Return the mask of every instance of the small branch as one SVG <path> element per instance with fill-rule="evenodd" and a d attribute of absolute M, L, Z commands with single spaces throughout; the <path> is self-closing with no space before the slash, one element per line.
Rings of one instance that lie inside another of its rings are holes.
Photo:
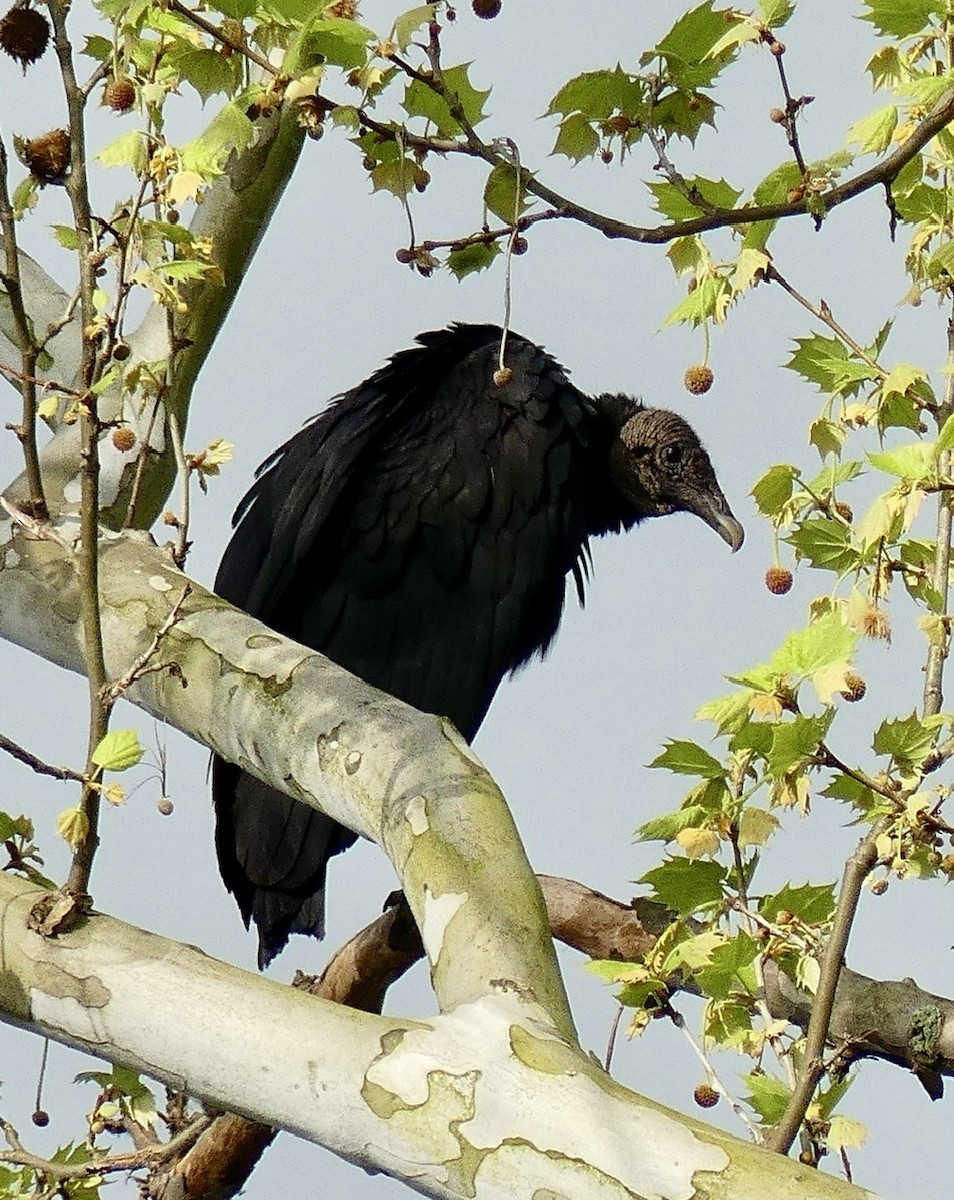
<path fill-rule="evenodd" d="M 70 768 L 53 765 L 45 762 L 29 751 L 4 735 L 0 733 L 0 749 L 22 763 L 28 766 L 38 774 L 48 776 L 63 781 L 70 781 L 86 784 L 88 781 L 86 776 Z"/>
<path fill-rule="evenodd" d="M 767 29 L 762 36 L 763 41 L 768 43 L 776 64 L 785 102 L 785 119 L 782 123 L 790 147 L 803 179 L 807 174 L 807 167 L 800 146 L 797 128 L 797 118 L 806 102 L 810 102 L 811 97 L 794 98 L 789 87 L 783 59 L 785 51 L 784 45 Z"/>
<path fill-rule="evenodd" d="M 723 1084 L 708 1058 L 691 1033 L 681 1013 L 668 1004 L 664 1011 L 676 1028 L 682 1033 L 693 1052 L 701 1063 L 708 1079 L 712 1081 L 721 1095 L 725 1097 L 735 1115 L 744 1126 L 755 1143 L 761 1145 L 764 1141 L 764 1134 L 751 1120 L 742 1105 Z"/>
<path fill-rule="evenodd" d="M 590 226 L 608 237 L 648 244 L 665 244 L 681 237 L 759 221 L 772 221 L 809 214 L 804 200 L 790 203 L 751 205 L 713 211 L 699 216 L 654 227 L 638 227 L 579 205 L 544 184 L 528 171 L 524 188 L 554 209 L 562 217 Z M 954 119 L 954 91 L 954 87 L 941 96 L 928 114 L 916 126 L 911 134 L 880 162 L 822 194 L 820 198 L 827 212 L 877 185 L 890 184 L 905 165 L 938 133 Z M 454 152 L 481 158 L 493 166 L 505 161 L 491 146 L 483 142 L 461 113 L 458 101 L 452 110 L 465 135 L 465 141 L 432 140 L 407 133 L 403 134 L 408 144 L 445 153 Z M 395 129 L 359 113 L 362 123 L 385 137 L 395 138 Z M 423 81 L 452 105 L 457 99 L 433 77 Z"/>
<path fill-rule="evenodd" d="M 8 163 L 5 145 L 0 138 L 0 225 L 4 246 L 4 267 L 0 274 L 0 280 L 9 302 L 21 356 L 21 371 L 12 373 L 21 379 L 21 417 L 19 425 L 13 427 L 22 447 L 29 500 L 34 515 L 41 518 L 47 515 L 47 506 L 43 488 L 36 438 L 36 414 L 37 382 L 35 375 L 40 349 L 33 337 L 25 306 L 21 284 L 16 226 L 8 185 Z"/>
<path fill-rule="evenodd" d="M 765 275 L 767 280 L 777 283 L 800 305 L 826 326 L 859 358 L 878 372 L 881 379 L 886 378 L 888 373 L 867 352 L 834 318 L 828 305 L 823 301 L 817 306 L 796 290 L 771 262 L 766 268 Z"/>
<path fill-rule="evenodd" d="M 829 749 L 826 743 L 822 742 L 818 746 L 817 758 L 819 765 L 837 770 L 890 802 L 895 807 L 898 803 L 898 793 L 885 784 L 878 781 L 859 769 L 851 767 L 844 762 Z"/>
<path fill-rule="evenodd" d="M 65 183 L 77 235 L 82 349 L 80 380 L 83 394 L 80 405 L 81 451 L 81 534 L 78 559 L 81 582 L 81 600 L 90 703 L 88 749 L 90 756 L 107 731 L 109 712 L 101 697 L 107 682 L 99 607 L 98 556 L 99 516 L 99 470 L 98 439 L 101 432 L 95 393 L 91 390 L 99 370 L 94 303 L 96 249 L 86 173 L 85 122 L 85 98 L 77 82 L 66 24 L 68 7 L 62 0 L 48 0 L 54 35 L 53 40 L 60 68 L 69 119 L 70 167 Z M 98 840 L 99 794 L 86 784 L 79 804 L 88 821 L 88 834 L 75 851 L 64 889 L 72 896 L 86 895 Z"/>
<path fill-rule="evenodd" d="M 102 1175 L 133 1171 L 156 1166 L 186 1152 L 199 1138 L 212 1122 L 213 1117 L 203 1114 L 193 1119 L 188 1126 L 164 1143 L 151 1144 L 127 1153 L 94 1157 L 86 1162 L 66 1163 L 46 1159 L 24 1150 L 16 1129 L 8 1122 L 0 1118 L 0 1128 L 12 1149 L 0 1152 L 0 1162 L 15 1166 L 24 1166 L 57 1183 L 80 1180 Z"/>
<path fill-rule="evenodd" d="M 243 56 L 273 77 L 278 77 L 280 73 L 274 65 L 246 44 L 243 39 L 231 36 L 228 32 L 212 24 L 177 0 L 167 0 L 167 9 L 176 13 L 224 47 Z"/>
<path fill-rule="evenodd" d="M 829 1036 L 829 1028 L 845 952 L 864 882 L 877 860 L 876 841 L 887 826 L 887 820 L 882 820 L 875 825 L 861 841 L 846 863 L 830 936 L 821 959 L 819 980 L 806 1035 L 804 1051 L 796 1085 L 784 1115 L 767 1140 L 767 1146 L 778 1153 L 787 1154 L 797 1134 L 824 1071 L 823 1049 Z"/>
<path fill-rule="evenodd" d="M 173 560 L 179 569 L 184 569 L 189 547 L 188 534 L 191 510 L 190 479 L 191 475 L 185 454 L 181 429 L 177 413 L 170 409 L 167 416 L 167 425 L 175 458 L 180 487 L 180 496 L 181 514 L 176 525 L 176 540 L 173 552 Z M 188 588 L 182 597 L 183 601 L 188 592 Z"/>
<path fill-rule="evenodd" d="M 192 590 L 191 585 L 187 583 L 149 646 L 137 659 L 124 675 L 107 686 L 105 690 L 105 698 L 111 706 L 139 679 L 146 674 L 172 669 L 176 664 L 165 663 L 153 664 L 152 660 L 158 652 L 161 642 L 182 618 L 182 608 Z"/>
<path fill-rule="evenodd" d="M 936 543 L 932 585 L 941 599 L 941 612 L 947 615 L 951 558 L 952 518 L 952 498 L 948 490 L 941 490 L 938 495 L 937 506 Z M 943 675 L 947 652 L 947 641 L 939 645 L 933 638 L 929 643 L 923 695 L 923 716 L 939 714 L 943 705 Z M 954 313 L 948 318 L 947 335 L 947 378 L 944 400 L 936 415 L 939 429 L 954 410 Z M 943 454 L 938 465 L 939 475 L 949 475 L 951 468 L 951 455 L 949 451 Z"/>

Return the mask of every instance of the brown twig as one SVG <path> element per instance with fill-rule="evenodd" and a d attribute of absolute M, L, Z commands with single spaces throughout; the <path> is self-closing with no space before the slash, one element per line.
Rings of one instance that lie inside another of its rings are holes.
<path fill-rule="evenodd" d="M 48 0 L 53 30 L 53 41 L 60 69 L 69 119 L 70 165 L 65 182 L 78 242 L 80 313 L 83 331 L 80 376 L 82 395 L 80 406 L 81 452 L 81 535 L 78 555 L 85 650 L 90 706 L 88 742 L 89 759 L 108 729 L 108 708 L 101 697 L 107 682 L 99 607 L 98 564 L 99 506 L 99 465 L 98 440 L 101 431 L 94 385 L 99 367 L 93 297 L 95 286 L 95 245 L 86 171 L 85 126 L 85 97 L 77 83 L 67 25 L 68 6 L 61 0 Z M 99 794 L 86 784 L 79 804 L 88 821 L 88 834 L 75 850 L 65 887 L 68 893 L 78 897 L 86 894 L 98 840 Z"/>
<path fill-rule="evenodd" d="M 952 519 L 952 498 L 948 490 L 940 490 L 937 502 L 936 544 L 932 585 L 940 598 L 942 613 L 947 615 L 951 558 Z M 946 639 L 940 644 L 931 638 L 925 668 L 923 707 L 924 716 L 935 715 L 941 711 L 943 704 L 943 674 L 947 653 Z M 954 409 L 954 312 L 949 316 L 947 330 L 947 379 L 944 399 L 936 415 L 939 429 Z M 940 474 L 949 474 L 951 469 L 951 454 L 948 450 L 941 457 L 938 467 Z"/>
<path fill-rule="evenodd" d="M 783 1155 L 788 1152 L 800 1128 L 806 1112 L 825 1069 L 823 1050 L 829 1036 L 830 1024 L 845 952 L 865 880 L 877 861 L 876 841 L 888 825 L 886 818 L 876 824 L 860 842 L 846 863 L 829 939 L 821 958 L 819 980 L 806 1033 L 804 1050 L 795 1088 L 783 1116 L 767 1140 L 767 1147 Z"/>
<path fill-rule="evenodd" d="M 771 262 L 765 269 L 765 278 L 779 285 L 802 307 L 827 327 L 860 359 L 877 372 L 880 378 L 885 379 L 888 374 L 848 332 L 836 321 L 828 305 L 823 301 L 817 306 L 794 288 Z"/>
<path fill-rule="evenodd" d="M 4 735 L 0 733 L 0 750 L 28 766 L 36 773 L 64 781 L 71 781 L 85 784 L 89 781 L 85 775 L 70 768 L 49 764 Z"/>
<path fill-rule="evenodd" d="M 80 1162 L 61 1162 L 43 1158 L 24 1149 L 17 1130 L 7 1121 L 0 1117 L 0 1127 L 11 1149 L 7 1151 L 0 1151 L 0 1162 L 11 1165 L 28 1167 L 52 1182 L 63 1183 L 109 1174 L 123 1173 L 155 1166 L 185 1153 L 207 1129 L 213 1118 L 201 1113 L 191 1121 L 188 1126 L 164 1143 L 154 1143 L 124 1154 L 107 1154 Z"/>
<path fill-rule="evenodd" d="M 192 590 L 191 585 L 187 583 L 146 650 L 140 654 L 126 673 L 106 686 L 104 698 L 112 705 L 139 679 L 147 674 L 170 669 L 170 663 L 152 663 L 163 640 L 182 618 L 182 608 Z"/>
<path fill-rule="evenodd" d="M 19 266 L 19 253 L 15 220 L 8 187 L 8 162 L 5 146 L 0 138 L 0 225 L 4 246 L 4 266 L 0 274 L 0 280 L 9 302 L 21 358 L 21 370 L 10 372 L 21 380 L 21 416 L 19 424 L 12 427 L 20 442 L 24 457 L 25 471 L 31 508 L 36 516 L 44 517 L 48 512 L 43 488 L 36 437 L 37 382 L 35 375 L 40 349 L 33 336 L 24 301 Z"/>

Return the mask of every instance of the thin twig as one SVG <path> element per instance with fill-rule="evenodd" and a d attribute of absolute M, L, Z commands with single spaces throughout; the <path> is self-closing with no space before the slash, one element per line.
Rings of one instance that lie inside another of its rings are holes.
<path fill-rule="evenodd" d="M 94 301 L 96 252 L 86 171 L 85 124 L 85 97 L 77 83 L 67 25 L 68 6 L 61 0 L 48 0 L 54 34 L 53 41 L 60 69 L 69 119 L 70 165 L 65 183 L 77 236 L 81 324 L 83 329 L 80 379 L 83 396 L 80 406 L 81 454 L 81 533 L 78 557 L 81 604 L 90 706 L 88 740 L 89 760 L 108 729 L 108 708 L 101 697 L 107 682 L 99 606 L 99 464 L 98 441 L 101 430 L 96 396 L 92 389 L 101 365 L 97 353 Z M 86 893 L 98 839 L 99 795 L 95 789 L 86 784 L 79 803 L 88 821 L 88 834 L 75 850 L 65 888 L 76 897 Z"/>
<path fill-rule="evenodd" d="M 70 768 L 49 764 L 4 735 L 0 733 L 0 750 L 26 765 L 38 774 L 48 776 L 63 781 L 70 781 L 84 784 L 88 782 L 87 776 Z"/>
<path fill-rule="evenodd" d="M 803 178 L 807 175 L 807 167 L 800 146 L 797 128 L 797 118 L 804 105 L 811 98 L 802 98 L 797 100 L 793 97 L 789 87 L 783 60 L 785 51 L 784 45 L 769 32 L 763 33 L 763 40 L 768 41 L 770 46 L 779 48 L 771 50 L 775 60 L 784 97 L 786 118 L 783 123 L 788 142 L 799 170 Z"/>
<path fill-rule="evenodd" d="M 181 513 L 176 526 L 176 540 L 173 552 L 173 560 L 178 568 L 184 569 L 189 546 L 188 538 L 191 510 L 190 482 L 191 475 L 185 454 L 181 429 L 177 413 L 170 408 L 167 418 L 167 425 L 175 459 L 180 486 L 180 497 Z"/>
<path fill-rule="evenodd" d="M 153 1167 L 178 1156 L 188 1150 L 211 1123 L 214 1118 L 204 1113 L 197 1116 L 182 1130 L 164 1143 L 152 1144 L 130 1152 L 94 1158 L 83 1162 L 66 1163 L 43 1158 L 25 1150 L 16 1129 L 7 1121 L 0 1117 L 0 1127 L 12 1149 L 0 1152 L 0 1162 L 11 1165 L 28 1167 L 58 1183 Z"/>
<path fill-rule="evenodd" d="M 765 278 L 779 284 L 794 300 L 835 333 L 838 338 L 859 358 L 877 372 L 881 379 L 887 378 L 888 373 L 834 318 L 829 306 L 823 301 L 817 306 L 796 290 L 771 262 L 765 269 Z"/>
<path fill-rule="evenodd" d="M 25 471 L 31 508 L 36 516 L 43 517 L 48 513 L 43 488 L 36 437 L 36 418 L 37 384 L 35 373 L 40 351 L 33 336 L 24 301 L 19 266 L 19 253 L 14 215 L 8 188 L 8 161 L 4 143 L 0 138 L 0 225 L 4 246 L 4 267 L 0 274 L 0 282 L 9 302 L 21 358 L 21 371 L 14 373 L 21 379 L 21 416 L 19 424 L 13 427 L 20 442 L 24 457 Z"/>
<path fill-rule="evenodd" d="M 708 1078 L 726 1099 L 736 1117 L 740 1120 L 756 1143 L 762 1144 L 764 1136 L 761 1130 L 753 1123 L 742 1105 L 723 1084 L 705 1053 L 695 1040 L 687 1026 L 684 1018 L 679 1011 L 668 1004 L 664 1012 L 686 1039 L 694 1053 L 702 1064 Z"/>
<path fill-rule="evenodd" d="M 935 558 L 932 585 L 940 598 L 940 611 L 947 615 L 951 558 L 952 514 L 951 494 L 943 489 L 938 493 Z M 941 711 L 943 704 L 943 672 L 947 654 L 947 638 L 940 644 L 930 639 L 926 664 L 923 700 L 923 716 L 935 715 Z M 954 409 L 954 313 L 949 317 L 947 331 L 947 379 L 944 399 L 936 415 L 939 429 Z M 951 469 L 951 453 L 947 450 L 941 457 L 938 466 L 940 475 L 949 474 Z"/>
<path fill-rule="evenodd" d="M 783 1117 L 773 1130 L 767 1142 L 768 1148 L 786 1155 L 794 1141 L 825 1068 L 823 1055 L 845 952 L 865 880 L 877 861 L 876 842 L 888 826 L 888 819 L 884 818 L 872 827 L 846 862 L 830 935 L 820 961 L 820 974 L 806 1035 L 804 1051 L 796 1085 Z"/>
<path fill-rule="evenodd" d="M 109 684 L 105 690 L 105 696 L 111 705 L 123 695 L 143 675 L 169 669 L 169 663 L 152 664 L 152 660 L 156 655 L 163 640 L 181 619 L 183 606 L 192 590 L 191 584 L 187 583 L 146 650 L 140 654 L 129 669 L 123 676 Z"/>

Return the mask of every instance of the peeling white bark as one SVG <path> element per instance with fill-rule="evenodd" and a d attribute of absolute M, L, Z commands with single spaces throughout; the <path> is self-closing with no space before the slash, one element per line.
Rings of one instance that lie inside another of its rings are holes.
<path fill-rule="evenodd" d="M 0 878 L 0 944 L 5 968 L 0 980 L 0 1006 L 6 1019 L 115 1062 L 124 1063 L 194 1095 L 319 1143 L 366 1169 L 386 1171 L 425 1195 L 451 1200 L 538 1200 L 545 1196 L 577 1200 L 690 1199 L 710 1195 L 732 1200 L 858 1200 L 870 1194 L 784 1158 L 767 1154 L 661 1108 L 617 1085 L 571 1041 L 557 1035 L 547 1014 L 529 994 L 500 982 L 481 997 L 425 1023 L 359 1013 L 222 964 L 198 951 L 96 914 L 68 935 L 48 940 L 26 929 L 26 913 L 39 893 L 34 886 L 4 874 Z"/>

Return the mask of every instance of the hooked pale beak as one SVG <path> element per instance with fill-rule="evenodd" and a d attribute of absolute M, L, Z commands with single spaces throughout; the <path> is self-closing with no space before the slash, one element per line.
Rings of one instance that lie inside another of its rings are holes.
<path fill-rule="evenodd" d="M 727 543 L 734 553 L 742 546 L 744 539 L 744 529 L 734 515 L 720 490 L 697 500 L 693 511 Z"/>

